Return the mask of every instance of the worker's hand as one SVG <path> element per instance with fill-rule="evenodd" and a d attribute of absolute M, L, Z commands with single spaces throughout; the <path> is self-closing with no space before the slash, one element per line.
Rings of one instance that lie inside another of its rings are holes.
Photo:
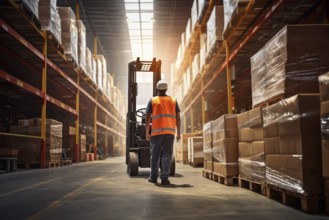
<path fill-rule="evenodd" d="M 182 135 L 178 134 L 176 136 L 176 141 L 179 141 L 181 138 L 181 136 Z"/>
<path fill-rule="evenodd" d="M 150 134 L 146 134 L 146 140 L 148 140 L 149 142 L 150 138 Z"/>

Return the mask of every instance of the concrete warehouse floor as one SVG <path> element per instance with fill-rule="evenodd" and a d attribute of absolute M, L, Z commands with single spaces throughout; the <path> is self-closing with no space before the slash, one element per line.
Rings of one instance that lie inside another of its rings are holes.
<path fill-rule="evenodd" d="M 58 168 L 30 170 L 22 170 L 12 173 L 0 173 L 0 220 L 13 219 L 17 220 L 22 219 L 62 219 L 98 219 L 187 219 L 191 220 L 196 219 L 271 219 L 275 220 L 282 219 L 329 219 L 326 215 L 309 215 L 295 209 L 291 208 L 253 192 L 239 187 L 231 187 L 223 185 L 205 178 L 201 174 L 202 168 L 194 168 L 188 165 L 176 164 L 176 176 L 170 178 L 173 185 L 167 186 L 154 185 L 148 182 L 149 169 L 141 169 L 138 177 L 129 177 L 126 172 L 125 158 L 112 158 L 102 161 L 75 164 Z"/>

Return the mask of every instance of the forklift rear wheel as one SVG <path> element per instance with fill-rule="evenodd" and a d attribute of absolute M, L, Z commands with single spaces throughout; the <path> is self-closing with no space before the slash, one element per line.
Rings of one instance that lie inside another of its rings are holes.
<path fill-rule="evenodd" d="M 174 176 L 175 174 L 175 170 L 176 166 L 175 163 L 176 165 L 175 160 L 175 156 L 173 155 L 171 160 L 170 171 L 170 176 Z"/>
<path fill-rule="evenodd" d="M 129 154 L 128 171 L 129 175 L 132 176 L 137 176 L 138 174 L 139 161 L 138 160 L 138 154 L 134 152 L 130 152 Z"/>

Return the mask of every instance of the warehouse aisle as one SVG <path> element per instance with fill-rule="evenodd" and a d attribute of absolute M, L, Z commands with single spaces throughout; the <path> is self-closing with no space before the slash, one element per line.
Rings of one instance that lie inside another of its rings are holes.
<path fill-rule="evenodd" d="M 147 182 L 148 169 L 142 169 L 139 176 L 132 178 L 127 175 L 124 158 L 113 158 L 102 161 L 76 164 L 59 168 L 20 171 L 13 173 L 0 173 L 0 215 L 2 220 L 13 219 L 45 219 L 49 220 L 56 219 L 122 219 L 126 220 L 131 219 L 238 219 L 327 219 L 329 216 L 309 215 L 283 205 L 252 192 L 238 187 L 228 187 L 202 177 L 200 168 L 193 168 L 188 165 L 177 164 L 177 174 L 171 178 L 172 185 L 168 186 L 155 185 Z"/>

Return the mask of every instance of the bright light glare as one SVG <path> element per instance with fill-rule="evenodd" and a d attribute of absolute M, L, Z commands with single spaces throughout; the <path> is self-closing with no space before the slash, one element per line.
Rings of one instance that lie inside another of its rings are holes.
<path fill-rule="evenodd" d="M 153 0 L 125 0 L 125 6 L 127 21 L 128 28 L 129 30 L 130 42 L 132 53 L 132 60 L 135 60 L 138 56 L 142 60 L 153 60 L 153 23 L 155 22 L 154 17 L 153 11 L 154 9 L 154 5 Z"/>

